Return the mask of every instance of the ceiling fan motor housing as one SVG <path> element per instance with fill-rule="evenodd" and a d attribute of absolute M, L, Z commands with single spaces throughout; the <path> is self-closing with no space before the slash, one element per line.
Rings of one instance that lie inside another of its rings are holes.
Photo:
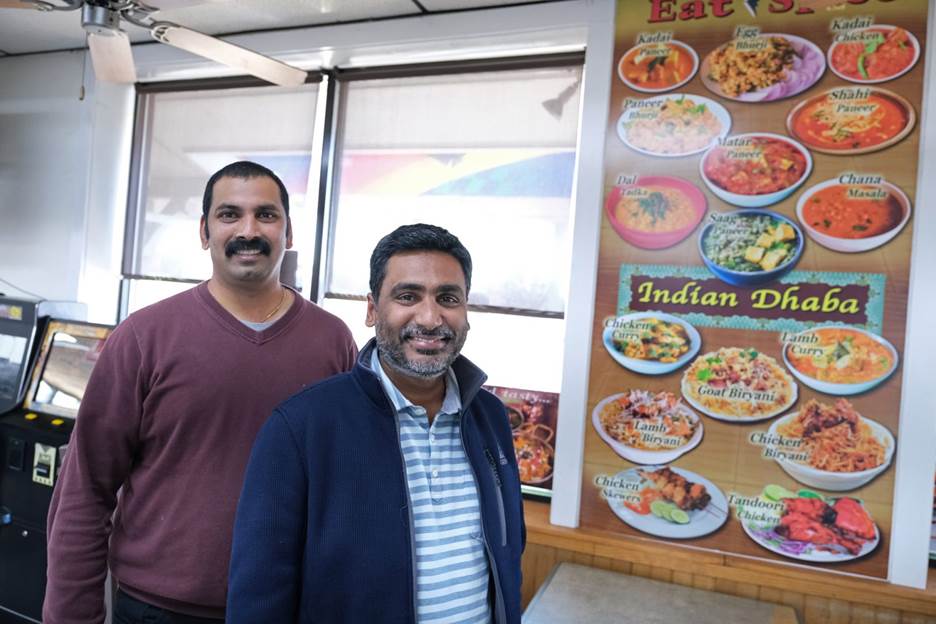
<path fill-rule="evenodd" d="M 113 35 L 120 31 L 119 27 L 120 21 L 120 15 L 118 11 L 111 9 L 108 3 L 98 3 L 86 2 L 82 7 L 82 26 L 88 33 L 103 35 Z"/>

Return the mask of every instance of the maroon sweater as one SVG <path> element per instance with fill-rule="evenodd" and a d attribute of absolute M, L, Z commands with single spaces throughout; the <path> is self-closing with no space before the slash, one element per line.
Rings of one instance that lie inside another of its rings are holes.
<path fill-rule="evenodd" d="M 194 615 L 223 617 L 233 521 L 248 457 L 256 434 L 277 404 L 311 383 L 352 368 L 357 353 L 352 337 L 344 322 L 297 295 L 286 314 L 262 333 L 251 330 L 218 305 L 204 284 L 134 313 L 112 333 L 96 365 L 82 403 L 59 482 L 54 493 L 48 519 L 48 579 L 43 616 L 45 624 L 90 624 L 104 621 L 103 593 L 107 564 L 126 592 L 159 606 Z"/>

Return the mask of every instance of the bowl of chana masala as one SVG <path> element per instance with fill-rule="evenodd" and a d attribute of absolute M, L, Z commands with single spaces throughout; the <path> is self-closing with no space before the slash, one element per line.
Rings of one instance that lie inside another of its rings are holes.
<path fill-rule="evenodd" d="M 897 236 L 909 220 L 911 212 L 911 201 L 901 189 L 877 176 L 852 176 L 828 180 L 812 187 L 800 196 L 796 210 L 797 217 L 809 237 L 825 247 L 839 252 L 854 253 L 866 251 L 882 246 Z"/>
<path fill-rule="evenodd" d="M 707 211 L 707 203 L 704 194 L 694 185 L 685 179 L 667 176 L 641 176 L 633 184 L 614 186 L 609 194 L 605 205 L 607 217 L 612 227 L 623 240 L 643 249 L 659 249 L 672 246 L 682 241 L 698 226 Z"/>

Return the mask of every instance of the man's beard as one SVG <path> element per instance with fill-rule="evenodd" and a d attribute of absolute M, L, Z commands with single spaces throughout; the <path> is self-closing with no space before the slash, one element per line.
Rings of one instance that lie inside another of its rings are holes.
<path fill-rule="evenodd" d="M 467 336 L 467 328 L 458 334 L 447 326 L 443 325 L 431 330 L 425 329 L 414 323 L 409 324 L 401 329 L 398 336 L 391 335 L 382 324 L 378 323 L 376 337 L 379 353 L 385 362 L 398 372 L 404 375 L 430 379 L 444 375 L 459 354 Z M 416 337 L 442 338 L 446 341 L 441 349 L 429 351 L 417 350 L 421 355 L 436 356 L 429 359 L 414 361 L 407 358 L 404 345 L 407 340 Z"/>

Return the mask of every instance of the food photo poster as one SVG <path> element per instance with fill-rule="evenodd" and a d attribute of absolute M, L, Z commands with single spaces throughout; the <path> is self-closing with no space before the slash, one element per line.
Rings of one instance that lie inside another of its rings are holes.
<path fill-rule="evenodd" d="M 606 133 L 603 205 L 588 396 L 581 516 L 582 527 L 713 551 L 883 579 L 887 578 L 913 219 L 915 209 L 927 0 L 810 2 L 803 0 L 618 0 L 610 110 Z"/>
<path fill-rule="evenodd" d="M 551 499 L 555 453 L 554 449 L 558 416 L 559 395 L 555 393 L 488 385 L 484 388 L 499 398 L 504 404 L 512 432 L 513 448 L 517 462 L 522 493 L 529 497 L 537 499 Z"/>

